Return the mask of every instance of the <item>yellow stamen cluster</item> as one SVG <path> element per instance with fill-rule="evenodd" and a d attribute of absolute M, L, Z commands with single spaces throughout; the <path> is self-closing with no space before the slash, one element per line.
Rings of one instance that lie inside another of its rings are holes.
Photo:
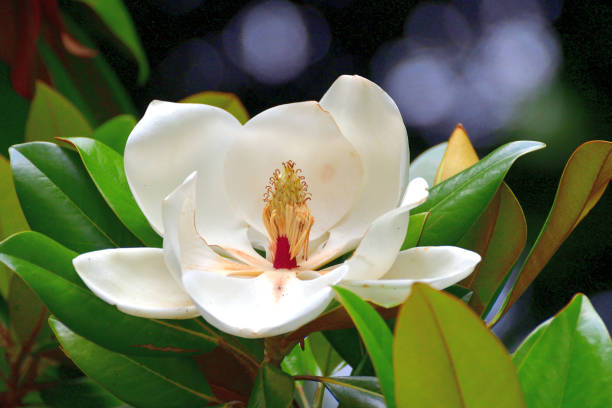
<path fill-rule="evenodd" d="M 273 256 L 276 252 L 276 245 L 279 237 L 287 237 L 290 248 L 290 255 L 292 259 L 301 254 L 302 259 L 306 259 L 308 254 L 309 233 L 314 223 L 314 219 L 306 203 L 311 197 L 301 169 L 295 169 L 295 161 L 282 162 L 282 169 L 275 169 L 268 183 L 264 197 L 265 205 L 262 216 L 270 241 L 269 249 Z"/>

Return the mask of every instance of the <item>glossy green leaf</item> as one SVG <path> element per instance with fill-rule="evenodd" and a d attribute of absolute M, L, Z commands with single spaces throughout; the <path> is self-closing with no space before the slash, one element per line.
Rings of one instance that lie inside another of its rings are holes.
<path fill-rule="evenodd" d="M 314 377 L 309 380 L 316 381 L 324 384 L 326 388 L 330 391 L 342 406 L 353 408 L 366 408 L 375 407 L 386 408 L 385 401 L 381 391 L 378 379 L 375 377 L 368 377 L 353 376 L 349 377 Z"/>
<path fill-rule="evenodd" d="M 149 75 L 149 65 L 143 48 L 128 11 L 121 0 L 74 0 L 87 4 L 98 16 L 106 25 L 112 33 L 130 52 L 138 64 L 138 84 L 143 86 Z"/>
<path fill-rule="evenodd" d="M 13 88 L 10 79 L 10 68 L 4 61 L 0 60 L 0 155 L 8 157 L 8 149 L 12 144 L 22 143 L 24 139 L 25 125 L 29 109 L 29 102 L 16 93 Z"/>
<path fill-rule="evenodd" d="M 346 329 L 332 330 L 324 331 L 322 333 L 328 341 L 334 348 L 339 355 L 350 365 L 354 368 L 360 363 L 364 355 L 368 355 L 360 339 L 358 331 L 354 328 L 348 328 Z"/>
<path fill-rule="evenodd" d="M 268 364 L 264 364 L 260 369 L 257 376 L 251 396 L 249 400 L 248 408 L 286 408 L 290 407 L 293 401 L 294 389 L 294 381 L 291 377 L 279 369 Z"/>
<path fill-rule="evenodd" d="M 64 67 L 69 73 L 70 77 L 82 96 L 92 108 L 93 113 L 96 117 L 95 123 L 100 123 L 125 112 L 134 115 L 138 114 L 129 95 L 114 71 L 106 61 L 101 53 L 92 58 L 82 58 L 65 52 L 61 61 L 65 62 Z M 62 20 L 66 25 L 68 32 L 72 35 L 82 44 L 93 49 L 97 46 L 83 30 L 80 26 L 73 21 L 67 14 L 62 14 Z"/>
<path fill-rule="evenodd" d="M 521 156 L 544 147 L 543 143 L 530 141 L 520 141 L 507 144 L 497 149 L 473 166 L 430 189 L 429 198 L 425 203 L 413 210 L 414 213 L 429 211 L 430 214 L 426 221 L 419 245 L 455 245 L 485 209 L 498 189 L 511 165 Z"/>
<path fill-rule="evenodd" d="M 320 370 L 322 376 L 327 376 L 332 375 L 338 368 L 343 361 L 342 356 L 341 358 L 332 346 L 320 332 L 314 332 L 308 336 L 307 340 L 309 343 L 316 362 Z"/>
<path fill-rule="evenodd" d="M 147 246 L 154 247 L 161 247 L 162 242 L 161 238 L 151 227 L 132 195 L 128 183 L 125 173 L 122 156 L 114 150 L 103 143 L 91 138 L 71 138 L 62 140 L 68 142 L 76 148 L 91 178 L 102 196 L 110 207 L 127 228 Z"/>
<path fill-rule="evenodd" d="M 472 274 L 462 281 L 461 284 L 473 290 L 474 294 L 470 300 L 470 306 L 483 317 L 487 315 L 497 298 L 496 294 L 500 292 L 522 252 L 527 238 L 527 226 L 524 214 L 520 204 L 506 183 L 502 184 L 487 208 L 459 242 L 458 246 L 477 252 L 481 255 L 482 259 Z"/>
<path fill-rule="evenodd" d="M 77 254 L 40 233 L 33 232 L 22 232 L 0 243 L 0 260 L 18 274 L 40 297 L 51 312 L 80 335 L 108 349 L 129 354 L 159 356 L 196 354 L 208 351 L 215 347 L 219 337 L 213 333 L 205 334 L 200 331 L 200 326 L 193 320 L 178 321 L 149 319 L 136 317 L 122 313 L 113 306 L 96 297 L 83 283 L 72 266 L 72 260 Z"/>
<path fill-rule="evenodd" d="M 42 82 L 37 80 L 34 97 L 31 104 L 25 130 L 25 141 L 54 141 L 54 138 L 59 137 L 90 136 L 92 132 L 90 125 L 82 114 L 62 95 Z"/>
<path fill-rule="evenodd" d="M 445 292 L 449 293 L 459 299 L 466 303 L 468 303 L 472 297 L 474 292 L 470 289 L 467 288 L 460 285 L 453 285 L 449 287 L 444 289 Z"/>
<path fill-rule="evenodd" d="M 0 240 L 1 240 L 17 232 L 30 229 L 21 209 L 13 181 L 13 177 L 9 161 L 0 154 Z M 12 274 L 9 269 L 0 264 L 0 293 L 5 299 L 8 295 L 8 289 Z"/>
<path fill-rule="evenodd" d="M 439 292 L 426 285 L 417 283 L 413 286 L 411 294 L 401 308 L 395 327 L 394 356 L 395 381 L 397 404 L 401 407 L 425 407 L 515 408 L 525 406 L 515 370 L 510 357 L 501 343 L 484 325 L 482 321 L 460 300 L 451 295 Z"/>
<path fill-rule="evenodd" d="M 93 408 L 128 408 L 128 406 L 87 377 L 81 377 L 73 380 L 66 380 L 58 382 L 55 386 L 44 388 L 40 392 L 43 402 L 50 408 L 82 407 Z"/>
<path fill-rule="evenodd" d="M 311 347 L 310 343 L 305 340 L 303 350 L 300 344 L 295 345 L 289 354 L 286 355 L 281 364 L 282 370 L 292 375 L 319 375 L 319 368 Z"/>
<path fill-rule="evenodd" d="M 243 124 L 249 119 L 249 115 L 244 106 L 238 97 L 231 93 L 212 91 L 207 91 L 192 95 L 181 100 L 182 103 L 195 103 L 211 105 L 224 109 L 234 116 Z"/>
<path fill-rule="evenodd" d="M 562 175 L 552 207 L 536 241 L 520 271 L 501 312 L 494 318 L 493 323 L 497 321 L 518 299 L 531 283 L 569 235 L 596 204 L 604 193 L 612 177 L 612 142 L 604 141 L 592 141 L 583 144 L 576 149 L 568 161 Z"/>
<path fill-rule="evenodd" d="M 88 123 L 93 125 L 97 124 L 97 120 L 86 100 L 82 96 L 80 90 L 76 87 L 72 78 L 58 57 L 44 40 L 39 40 L 37 47 L 41 59 L 49 73 L 53 87 L 57 91 L 67 99 L 86 119 Z"/>
<path fill-rule="evenodd" d="M 429 215 L 428 211 L 423 213 L 410 215 L 410 217 L 407 232 L 403 243 L 400 250 L 403 250 L 411 248 L 416 247 L 421 237 L 425 223 Z"/>
<path fill-rule="evenodd" d="M 175 407 L 180 408 L 205 406 L 209 402 L 217 402 L 212 393 L 204 377 L 193 360 L 186 358 L 158 358 L 130 356 L 110 351 L 78 335 L 57 319 L 50 317 L 49 322 L 64 351 L 77 366 L 92 379 L 103 386 L 118 398 L 137 408 L 162 407 L 166 408 Z"/>
<path fill-rule="evenodd" d="M 38 142 L 14 146 L 10 150 L 11 164 L 15 180 L 15 186 L 24 212 L 32 229 L 38 231 L 79 252 L 83 252 L 112 247 L 128 247 L 139 246 L 140 242 L 117 218 L 100 195 L 83 166 L 77 153 L 49 143 Z"/>
<path fill-rule="evenodd" d="M 552 406 L 562 408 L 578 407 L 607 408 L 612 402 L 612 341 L 605 325 L 594 309 L 586 296 L 578 294 L 558 315 L 539 326 L 518 348 L 513 357 L 528 407 L 537 407 Z"/>
<path fill-rule="evenodd" d="M 418 156 L 411 163 L 409 169 L 409 176 L 410 180 L 420 177 L 425 179 L 430 187 L 434 185 L 435 177 L 438 168 L 448 144 L 447 141 L 434 146 L 428 149 Z"/>
<path fill-rule="evenodd" d="M 126 143 L 129 135 L 137 123 L 136 119 L 130 115 L 121 115 L 109 120 L 93 131 L 92 138 L 96 139 L 110 147 L 121 155 L 123 155 Z"/>
<path fill-rule="evenodd" d="M 391 332 L 382 317 L 376 312 L 374 308 L 349 290 L 339 287 L 333 287 L 339 300 L 349 314 L 361 336 L 372 361 L 374 367 L 386 400 L 388 407 L 392 408 L 396 406 L 394 382 L 392 349 L 393 339 Z"/>

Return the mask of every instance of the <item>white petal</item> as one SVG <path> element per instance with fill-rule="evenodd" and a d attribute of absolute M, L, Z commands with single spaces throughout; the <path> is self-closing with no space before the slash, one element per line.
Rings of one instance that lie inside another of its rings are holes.
<path fill-rule="evenodd" d="M 195 221 L 196 211 L 195 204 L 196 196 L 197 174 L 194 172 L 186 178 L 184 182 L 171 193 L 163 202 L 163 216 L 166 233 L 164 237 L 164 253 L 167 265 L 175 277 L 180 281 L 183 269 L 195 269 L 209 273 L 215 273 L 225 275 L 238 272 L 245 272 L 255 270 L 252 266 L 243 264 L 221 256 L 211 249 L 197 231 Z M 260 257 L 261 262 L 270 267 L 269 262 Z"/>
<path fill-rule="evenodd" d="M 326 112 L 315 102 L 302 102 L 274 107 L 259 114 L 244 125 L 245 135 L 235 142 L 229 150 L 225 166 L 225 181 L 228 194 L 235 209 L 239 211 L 249 224 L 261 232 L 266 233 L 262 220 L 263 200 L 265 188 L 275 169 L 281 167 L 282 163 L 291 160 L 296 163 L 296 167 L 303 170 L 302 174 L 308 185 L 308 190 L 312 195 L 308 203 L 315 220 L 310 239 L 316 239 L 342 218 L 353 204 L 361 185 L 362 175 L 362 165 L 357 153 L 352 146 L 343 136 L 330 114 Z"/>
<path fill-rule="evenodd" d="M 361 157 L 364 169 L 364 184 L 356 203 L 345 218 L 331 230 L 328 247 L 343 247 L 346 243 L 355 244 L 376 217 L 397 206 L 406 181 L 408 161 L 408 146 L 406 130 L 399 110 L 391 98 L 379 86 L 362 77 L 345 75 L 337 79 L 320 101 L 321 106 L 332 114 L 345 137 L 351 142 Z"/>
<path fill-rule="evenodd" d="M 184 286 L 193 299 L 204 318 L 218 329 L 233 335 L 250 338 L 274 336 L 294 330 L 315 318 L 325 309 L 333 297 L 331 286 L 341 281 L 345 271 L 342 266 L 322 276 L 311 280 L 302 280 L 296 277 L 296 273 L 288 270 L 267 271 L 256 278 L 242 278 L 228 277 L 189 270 L 184 272 L 183 279 Z"/>
<path fill-rule="evenodd" d="M 411 209 L 414 208 L 423 203 L 427 200 L 429 194 L 428 189 L 428 185 L 427 181 L 423 178 L 418 178 L 411 180 L 402 199 L 401 206 L 407 206 Z"/>
<path fill-rule="evenodd" d="M 187 294 L 183 289 L 181 284 L 174 279 L 165 264 L 162 250 L 157 248 L 121 248 L 103 250 L 82 254 L 73 260 L 74 267 L 83 281 L 97 296 L 126 313 L 137 316 L 155 318 L 172 318 L 177 319 L 197 317 L 198 312 Z"/>
<path fill-rule="evenodd" d="M 456 247 L 446 246 L 439 247 L 417 247 L 400 252 L 391 270 L 379 280 L 344 280 L 341 285 L 353 291 L 365 299 L 385 307 L 392 307 L 404 302 L 409 294 L 412 284 L 416 282 L 424 282 L 437 289 L 444 289 L 464 279 L 472 272 L 481 259 L 477 253 Z"/>

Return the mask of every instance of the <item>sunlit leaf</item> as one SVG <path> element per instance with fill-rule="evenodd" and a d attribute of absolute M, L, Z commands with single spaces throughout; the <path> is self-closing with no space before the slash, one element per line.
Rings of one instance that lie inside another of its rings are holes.
<path fill-rule="evenodd" d="M 79 252 L 83 252 L 112 247 L 126 247 L 139 246 L 140 242 L 117 218 L 96 189 L 76 152 L 61 148 L 53 144 L 42 142 L 35 142 L 15 146 L 10 149 L 11 165 L 15 180 L 15 186 L 25 215 L 32 229 L 40 232 Z"/>
<path fill-rule="evenodd" d="M 56 91 L 40 81 L 37 80 L 34 97 L 31 104 L 26 124 L 25 135 L 25 141 L 53 141 L 57 137 L 64 137 L 87 136 L 91 135 L 92 130 L 89 124 L 85 118 L 67 99 Z"/>
<path fill-rule="evenodd" d="M 112 33 L 130 52 L 138 64 L 138 85 L 144 84 L 149 75 L 149 65 L 143 48 L 128 11 L 121 0 L 72 0 L 79 1 L 88 5 L 106 25 Z"/>
<path fill-rule="evenodd" d="M 131 354 L 163 356 L 187 355 L 206 352 L 216 346 L 218 337 L 200 332 L 198 325 L 192 320 L 181 321 L 148 319 L 131 316 L 121 312 L 92 293 L 83 283 L 72 266 L 72 260 L 77 254 L 42 234 L 28 231 L 17 234 L 0 243 L 0 261 L 17 273 L 40 297 L 51 312 L 80 335 L 108 349 Z"/>
<path fill-rule="evenodd" d="M 528 407 L 535 407 L 551 406 L 563 408 L 577 407 L 608 408 L 612 400 L 612 341 L 604 323 L 593 308 L 587 297 L 579 294 L 556 316 L 541 324 L 519 347 L 513 357 Z"/>
<path fill-rule="evenodd" d="M 268 364 L 264 364 L 260 369 L 249 401 L 248 408 L 286 408 L 290 407 L 293 401 L 294 389 L 294 381 L 290 376 L 278 369 Z"/>
<path fill-rule="evenodd" d="M 391 408 L 396 406 L 394 381 L 392 349 L 393 337 L 387 325 L 380 315 L 366 302 L 350 291 L 340 287 L 334 287 L 339 300 L 347 311 L 351 317 L 362 338 L 366 348 L 370 356 L 386 400 L 387 406 Z M 405 406 L 400 403 L 399 406 Z"/>
<path fill-rule="evenodd" d="M 563 242 L 600 199 L 612 178 L 612 142 L 604 141 L 590 141 L 577 148 L 568 161 L 562 175 L 552 207 L 541 231 L 524 264 L 502 309 L 491 322 L 494 323 L 511 307 L 527 288 L 550 259 Z"/>
<path fill-rule="evenodd" d="M 161 247 L 161 238 L 151 227 L 132 195 L 125 174 L 122 156 L 114 150 L 103 143 L 91 138 L 69 138 L 62 139 L 76 148 L 90 176 L 98 190 L 106 202 L 126 227 L 147 246 L 154 247 Z"/>
<path fill-rule="evenodd" d="M 129 135 L 137 123 L 136 119 L 130 115 L 121 115 L 107 121 L 97 128 L 94 131 L 91 137 L 102 142 L 114 150 L 121 155 L 123 155 L 126 143 Z"/>
<path fill-rule="evenodd" d="M 473 147 L 463 126 L 460 123 L 454 130 L 449 139 L 447 147 L 441 160 L 434 180 L 434 184 L 438 184 L 442 182 L 475 164 L 479 161 L 478 155 Z"/>
<path fill-rule="evenodd" d="M 414 213 L 429 211 L 430 214 L 426 221 L 419 245 L 455 245 L 484 211 L 497 191 L 511 165 L 521 156 L 544 147 L 543 143 L 528 141 L 520 141 L 507 144 L 497 149 L 476 164 L 430 189 L 429 199 L 422 205 L 413 210 Z"/>
<path fill-rule="evenodd" d="M 249 119 L 249 115 L 239 98 L 235 95 L 231 93 L 212 91 L 207 91 L 192 95 L 181 100 L 182 103 L 195 103 L 211 105 L 224 109 L 233 115 L 243 124 Z"/>
<path fill-rule="evenodd" d="M 75 333 L 57 319 L 50 317 L 49 322 L 64 351 L 79 368 L 91 378 L 103 386 L 118 398 L 136 407 L 175 407 L 180 408 L 205 406 L 209 402 L 216 401 L 205 379 L 199 371 L 196 364 L 192 360 L 185 358 L 159 358 L 130 356 L 110 351 L 91 342 Z"/>
<path fill-rule="evenodd" d="M 411 294 L 402 307 L 396 323 L 394 346 L 395 389 L 398 406 L 403 407 L 487 408 L 492 407 L 509 408 L 524 407 L 524 402 L 514 366 L 502 343 L 486 328 L 481 320 L 463 302 L 448 294 L 434 290 L 426 285 L 417 283 L 413 286 Z"/>

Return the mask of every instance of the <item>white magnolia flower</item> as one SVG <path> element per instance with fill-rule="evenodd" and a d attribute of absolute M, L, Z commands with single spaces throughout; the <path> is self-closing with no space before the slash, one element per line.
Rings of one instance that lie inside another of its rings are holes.
<path fill-rule="evenodd" d="M 154 229 L 164 237 L 164 249 L 146 248 L 111 249 L 82 254 L 73 261 L 78 274 L 95 294 L 130 315 L 158 318 L 189 318 L 202 315 L 209 323 L 230 334 L 246 337 L 267 337 L 294 330 L 318 316 L 333 298 L 332 285 L 342 285 L 372 302 L 388 307 L 402 303 L 414 281 L 426 282 L 439 289 L 449 286 L 468 276 L 480 260 L 478 254 L 455 247 L 421 247 L 400 251 L 407 228 L 410 209 L 427 200 L 427 182 L 417 178 L 406 188 L 409 157 L 406 131 L 399 110 L 389 96 L 375 84 L 358 76 L 341 76 L 318 102 L 293 103 L 268 109 L 242 125 L 227 111 L 206 105 L 153 102 L 128 139 L 125 151 L 125 171 L 135 199 Z M 326 267 L 331 261 L 354 249 L 354 254 L 344 262 Z M 265 250 L 265 258 L 254 248 Z"/>

